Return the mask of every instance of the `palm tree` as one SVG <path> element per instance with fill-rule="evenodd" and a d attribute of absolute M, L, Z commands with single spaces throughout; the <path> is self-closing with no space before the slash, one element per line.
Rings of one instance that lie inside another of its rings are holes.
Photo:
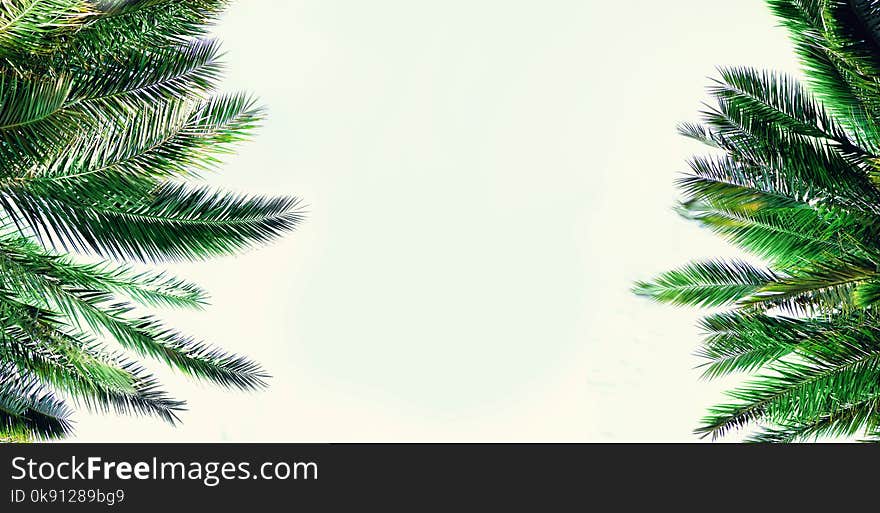
<path fill-rule="evenodd" d="M 677 182 L 684 195 L 678 211 L 755 256 L 757 263 L 729 259 L 695 262 L 636 285 L 636 292 L 663 302 L 717 309 L 700 322 L 706 338 L 698 354 L 705 359 L 704 378 L 715 378 L 741 372 L 752 377 L 729 394 L 729 402 L 713 407 L 695 432 L 714 438 L 745 427 L 749 442 L 786 442 L 813 440 L 819 437 L 857 437 L 880 440 L 880 2 L 865 0 L 768 0 L 772 10 L 790 32 L 806 78 L 805 85 L 783 74 L 746 68 L 723 69 L 710 91 L 716 102 L 704 112 L 701 124 L 683 124 L 680 132 L 711 147 L 707 154 L 690 160 L 690 171 Z"/>
<path fill-rule="evenodd" d="M 266 373 L 257 363 L 178 333 L 139 309 L 146 307 L 201 308 L 207 295 L 192 283 L 146 268 L 143 264 L 198 260 L 235 253 L 271 240 L 296 226 L 303 216 L 295 198 L 243 196 L 195 184 L 193 180 L 215 168 L 234 143 L 247 137 L 261 119 L 261 111 L 248 94 L 217 94 L 216 87 L 222 71 L 218 43 L 205 37 L 227 2 L 222 0 L 4 0 L 0 5 L 0 323 L 0 440 L 54 439 L 70 434 L 72 408 L 154 416 L 175 424 L 184 403 L 169 396 L 135 357 L 151 357 L 193 378 L 247 391 L 265 386 Z"/>

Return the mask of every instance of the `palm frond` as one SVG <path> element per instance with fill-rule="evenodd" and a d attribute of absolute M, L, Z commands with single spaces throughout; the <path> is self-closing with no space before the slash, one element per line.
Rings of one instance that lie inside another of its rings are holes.
<path fill-rule="evenodd" d="M 748 119 L 747 131 L 752 132 L 770 130 L 779 130 L 810 137 L 825 138 L 847 146 L 853 145 L 847 133 L 816 99 L 791 76 L 744 67 L 720 68 L 721 78 L 710 89 L 710 93 L 724 104 L 728 113 L 738 113 L 738 119 Z"/>
<path fill-rule="evenodd" d="M 716 437 L 755 422 L 784 423 L 793 419 L 814 419 L 824 416 L 842 406 L 862 401 L 880 393 L 880 354 L 874 332 L 866 333 L 853 332 L 822 345 L 816 344 L 801 347 L 800 358 L 796 360 L 781 360 L 772 365 L 771 370 L 745 386 L 727 393 L 736 402 L 713 407 L 697 432 L 702 435 Z"/>
<path fill-rule="evenodd" d="M 85 27 L 77 32 L 70 42 L 70 52 L 92 58 L 121 53 L 135 49 L 161 48 L 178 45 L 194 38 L 203 37 L 210 29 L 217 18 L 226 8 L 229 0 L 100 0 L 96 5 L 98 13 Z"/>
<path fill-rule="evenodd" d="M 88 3 L 81 0 L 4 0 L 0 5 L 0 57 L 11 60 L 22 55 L 35 54 L 45 54 L 54 51 L 61 43 L 63 36 L 71 34 L 80 28 L 91 14 Z"/>
<path fill-rule="evenodd" d="M 179 46 L 147 51 L 131 51 L 126 55 L 116 55 L 108 56 L 99 61 L 88 63 L 89 68 L 76 73 L 67 107 L 78 106 L 97 116 L 106 116 L 108 111 L 113 115 L 124 116 L 153 108 L 169 101 L 192 99 L 205 99 L 208 93 L 215 88 L 222 71 L 219 61 L 219 44 L 213 40 L 196 40 Z"/>
<path fill-rule="evenodd" d="M 40 188 L 37 192 L 29 187 L 10 188 L 4 191 L 8 201 L 0 203 L 17 222 L 28 226 L 44 241 L 60 248 L 88 252 L 116 259 L 134 259 L 144 262 L 195 260 L 238 252 L 254 245 L 267 243 L 299 224 L 305 217 L 297 198 L 252 197 L 170 182 L 159 186 L 141 198 L 126 205 L 114 204 L 113 196 L 95 198 L 77 197 L 77 190 L 55 185 Z"/>
<path fill-rule="evenodd" d="M 750 373 L 793 352 L 797 345 L 808 339 L 809 331 L 805 331 L 803 323 L 797 320 L 783 317 L 774 317 L 762 312 L 722 312 L 704 318 L 700 323 L 705 334 L 703 347 L 696 354 L 709 361 L 704 364 L 703 378 L 712 379 L 738 372 Z"/>
<path fill-rule="evenodd" d="M 730 304 L 741 300 L 753 294 L 779 278 L 769 270 L 758 268 L 741 261 L 723 261 L 719 260 L 693 263 L 662 274 L 650 282 L 638 282 L 634 290 L 636 294 L 646 296 L 658 301 L 687 306 L 715 307 Z"/>
<path fill-rule="evenodd" d="M 11 365 L 5 364 L 0 367 L 0 437 L 9 438 L 41 439 L 45 440 L 61 438 L 71 433 L 72 426 L 69 419 L 71 411 L 65 403 L 39 383 L 36 378 L 24 376 L 14 370 Z"/>

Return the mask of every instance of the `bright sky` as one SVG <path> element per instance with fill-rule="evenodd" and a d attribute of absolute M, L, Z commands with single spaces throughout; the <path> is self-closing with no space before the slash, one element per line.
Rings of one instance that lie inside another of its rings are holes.
<path fill-rule="evenodd" d="M 309 222 L 281 242 L 240 257 L 173 269 L 212 291 L 213 305 L 205 311 L 165 314 L 179 328 L 261 361 L 274 376 L 269 391 L 253 394 L 230 392 L 168 376 L 166 387 L 190 404 L 182 426 L 173 429 L 156 420 L 78 415 L 78 441 L 693 441 L 692 429 L 725 384 L 699 382 L 692 353 L 698 343 L 697 312 L 655 305 L 628 293 L 632 282 L 696 258 L 732 254 L 726 245 L 672 213 L 675 177 L 698 146 L 675 135 L 676 122 L 695 119 L 710 75 L 719 64 L 796 69 L 790 46 L 761 0 L 592 1 L 588 0 L 240 0 L 217 29 L 227 51 L 228 88 L 255 91 L 269 109 L 269 122 L 211 182 L 247 191 L 299 195 L 309 204 Z"/>

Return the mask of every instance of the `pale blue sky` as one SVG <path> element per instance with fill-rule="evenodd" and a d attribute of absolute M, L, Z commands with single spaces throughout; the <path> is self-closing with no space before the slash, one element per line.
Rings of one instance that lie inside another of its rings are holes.
<path fill-rule="evenodd" d="M 300 195 L 309 205 L 309 222 L 285 240 L 242 257 L 174 268 L 212 292 L 213 304 L 207 311 L 165 316 L 185 330 L 262 361 L 275 377 L 270 390 L 257 394 L 230 393 L 169 376 L 168 389 L 191 404 L 177 430 L 152 420 L 79 415 L 78 440 L 269 441 L 686 441 L 706 406 L 718 398 L 721 384 L 698 383 L 691 353 L 698 343 L 695 312 L 656 306 L 628 294 L 631 282 L 696 257 L 729 254 L 731 249 L 672 214 L 673 180 L 697 146 L 675 135 L 675 123 L 695 118 L 714 66 L 743 64 L 794 70 L 789 44 L 760 0 L 695 0 L 614 2 L 577 0 L 297 0 L 238 1 L 217 30 L 227 52 L 228 88 L 254 91 L 270 110 L 268 123 L 212 181 L 242 190 Z"/>

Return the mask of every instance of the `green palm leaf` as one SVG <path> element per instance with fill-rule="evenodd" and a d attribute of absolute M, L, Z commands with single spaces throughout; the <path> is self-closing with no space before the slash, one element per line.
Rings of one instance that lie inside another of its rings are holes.
<path fill-rule="evenodd" d="M 689 264 L 678 269 L 664 273 L 652 281 L 636 283 L 635 293 L 660 301 L 679 305 L 713 307 L 727 305 L 741 300 L 759 291 L 768 284 L 777 280 L 777 276 L 768 270 L 760 269 L 741 261 L 710 261 Z"/>
<path fill-rule="evenodd" d="M 80 0 L 4 0 L 0 5 L 0 56 L 11 60 L 21 55 L 49 53 L 60 45 L 60 39 L 63 35 L 70 34 L 80 27 L 90 14 L 87 3 Z"/>
<path fill-rule="evenodd" d="M 66 404 L 43 386 L 37 378 L 24 376 L 9 365 L 0 366 L 0 432 L 5 438 L 40 439 L 50 439 L 57 438 L 70 434 L 72 427 L 69 418 L 71 411 Z"/>

